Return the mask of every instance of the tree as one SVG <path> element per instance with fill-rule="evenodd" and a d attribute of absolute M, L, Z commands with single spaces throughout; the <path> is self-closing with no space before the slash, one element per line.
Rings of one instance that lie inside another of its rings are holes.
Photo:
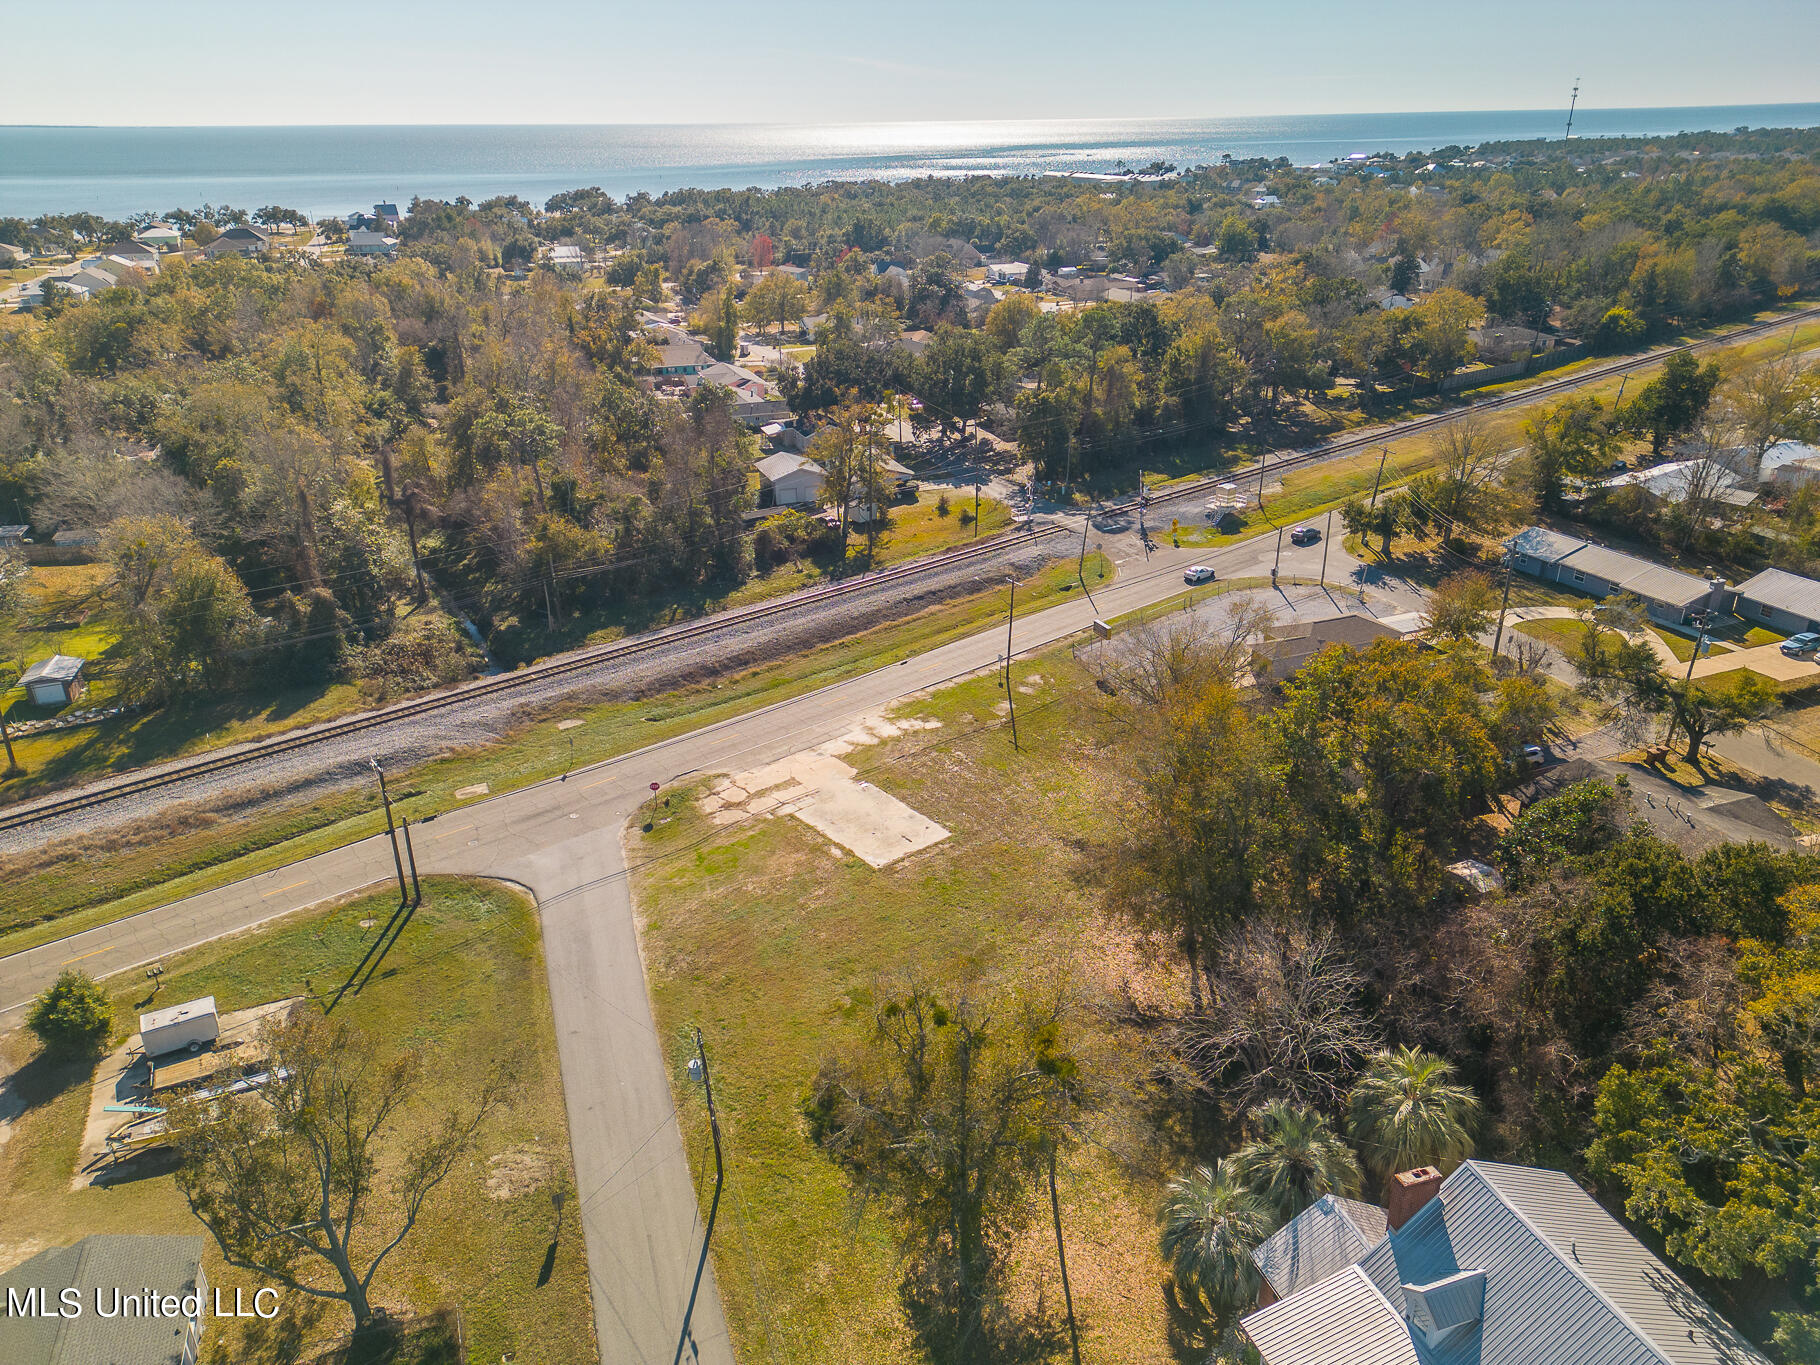
<path fill-rule="evenodd" d="M 1702 747 L 1709 737 L 1739 732 L 1767 716 L 1777 706 L 1778 694 L 1772 682 L 1749 670 L 1738 670 L 1709 681 L 1671 676 L 1653 651 L 1641 638 L 1630 639 L 1592 619 L 1579 647 L 1569 658 L 1581 677 L 1583 690 L 1636 721 L 1650 717 L 1667 717 L 1666 742 L 1672 742 L 1677 729 L 1686 736 L 1685 761 L 1699 767 Z"/>
<path fill-rule="evenodd" d="M 169 584 L 128 626 L 124 639 L 132 659 L 134 685 L 159 699 L 189 690 L 210 691 L 229 683 L 227 674 L 234 651 L 246 643 L 256 620 L 244 585 L 223 560 L 206 553 L 192 553 L 179 560 L 170 571 Z"/>
<path fill-rule="evenodd" d="M 1258 254 L 1259 246 L 1257 235 L 1244 217 L 1235 211 L 1227 214 L 1221 223 L 1215 241 L 1220 260 L 1242 263 L 1254 260 Z"/>
<path fill-rule="evenodd" d="M 172 572 L 183 559 L 202 550 L 189 528 L 171 515 L 125 516 L 109 524 L 103 536 L 102 551 L 114 572 L 114 589 L 123 605 L 130 611 L 141 609 L 154 594 L 168 588 Z"/>
<path fill-rule="evenodd" d="M 942 325 L 917 359 L 912 376 L 913 392 L 933 410 L 945 426 L 952 421 L 964 425 L 977 419 L 984 404 L 999 393 L 1005 381 L 1004 357 L 983 333 Z"/>
<path fill-rule="evenodd" d="M 1271 1209 L 1279 1221 L 1286 1223 L 1326 1194 L 1357 1195 L 1361 1182 L 1358 1160 L 1323 1116 L 1307 1107 L 1275 1099 L 1249 1115 L 1255 1136 L 1235 1153 L 1231 1161 L 1241 1181 Z"/>
<path fill-rule="evenodd" d="M 312 1298 L 344 1303 L 352 1314 L 357 1333 L 372 1325 L 371 1283 L 386 1259 L 411 1233 L 431 1195 L 473 1151 L 487 1119 L 506 1102 L 509 1062 L 483 1073 L 456 1099 L 437 1098 L 434 1112 L 421 1112 L 430 1071 L 426 1055 L 411 1048 L 387 1054 L 372 1037 L 348 1024 L 306 1011 L 261 1027 L 268 1084 L 233 1098 L 172 1106 L 168 1131 L 181 1160 L 176 1184 L 231 1266 L 255 1272 Z"/>
<path fill-rule="evenodd" d="M 1452 536 L 1460 525 L 1476 530 L 1495 529 L 1507 515 L 1496 483 L 1503 445 L 1482 419 L 1467 417 L 1444 424 L 1431 444 L 1439 467 L 1421 475 L 1411 484 L 1414 492 L 1442 523 L 1443 535 Z"/>
<path fill-rule="evenodd" d="M 1470 640 L 1489 628 L 1497 610 L 1498 592 L 1489 575 L 1477 570 L 1464 570 L 1442 580 L 1431 593 L 1422 619 L 1432 632 L 1443 639 Z"/>
<path fill-rule="evenodd" d="M 50 988 L 35 999 L 26 1017 L 26 1025 L 45 1047 L 74 1052 L 96 1051 L 108 1038 L 113 1022 L 113 1007 L 105 992 L 91 977 L 74 969 L 65 969 Z"/>
<path fill-rule="evenodd" d="M 1804 364 L 1800 357 L 1790 356 L 1756 365 L 1729 383 L 1722 396 L 1745 450 L 1751 458 L 1751 473 L 1756 473 L 1768 448 L 1784 439 L 1810 439 L 1820 432 L 1820 372 Z"/>
<path fill-rule="evenodd" d="M 1470 359 L 1475 351 L 1469 330 L 1481 319 L 1482 311 L 1476 300 L 1458 289 L 1443 287 L 1428 295 L 1412 312 L 1415 329 L 1412 343 L 1424 376 L 1437 385 Z"/>
<path fill-rule="evenodd" d="M 1348 1102 L 1348 1130 L 1371 1169 L 1380 1179 L 1419 1166 L 1434 1165 L 1448 1171 L 1473 1154 L 1472 1132 L 1479 1119 L 1480 1104 L 1469 1088 L 1456 1082 L 1454 1070 L 1446 1060 L 1418 1048 L 1400 1047 L 1378 1053 L 1355 1084 Z"/>
<path fill-rule="evenodd" d="M 1389 287 L 1393 292 L 1407 296 L 1413 292 L 1420 275 L 1419 264 L 1414 257 L 1407 255 L 1400 255 L 1391 262 L 1389 281 Z"/>
<path fill-rule="evenodd" d="M 1649 330 L 1648 321 L 1629 308 L 1616 305 L 1604 313 L 1594 328 L 1589 343 L 1594 350 L 1604 353 L 1612 353 L 1631 349 L 1642 343 Z"/>
<path fill-rule="evenodd" d="M 880 997 L 866 1042 L 823 1063 L 805 1107 L 811 1138 L 848 1172 L 858 1196 L 885 1204 L 905 1232 L 910 1260 L 905 1290 L 929 1324 L 925 1331 L 938 1358 L 960 1362 L 996 1360 L 998 1326 L 994 1315 L 1010 1243 L 1028 1215 L 1030 1184 L 1046 1170 L 1050 1152 L 1067 1140 L 1070 1114 L 1088 1099 L 1067 1036 L 1067 1012 L 1062 996 L 999 992 L 996 1010 L 970 994 L 914 983 L 904 992 Z"/>
<path fill-rule="evenodd" d="M 1036 299 L 1026 294 L 1013 294 L 994 305 L 985 318 L 983 329 L 1004 352 L 1017 346 L 1025 328 L 1034 318 L 1041 315 L 1041 309 Z"/>
<path fill-rule="evenodd" d="M 1648 433 L 1653 454 L 1660 457 L 1669 439 L 1688 431 L 1707 408 L 1720 381 L 1720 371 L 1716 360 L 1701 366 L 1689 352 L 1681 351 L 1673 354 L 1665 361 L 1660 375 L 1642 388 L 1620 416 L 1628 429 Z"/>
<path fill-rule="evenodd" d="M 1200 1166 L 1170 1182 L 1158 1216 L 1161 1226 L 1160 1248 L 1178 1295 L 1210 1315 L 1219 1329 L 1227 1328 L 1236 1312 L 1256 1298 L 1261 1277 L 1251 1253 L 1272 1231 L 1271 1217 L 1264 1203 L 1235 1175 L 1229 1162 Z"/>
<path fill-rule="evenodd" d="M 1342 524 L 1348 533 L 1358 535 L 1363 542 L 1371 535 L 1379 535 L 1382 541 L 1382 556 L 1390 558 L 1392 538 L 1401 527 L 1406 504 L 1390 497 L 1380 498 L 1375 507 L 1360 498 L 1349 499 L 1340 509 Z"/>
<path fill-rule="evenodd" d="M 1544 508 L 1558 508 L 1565 479 L 1569 476 L 1588 475 L 1607 468 L 1615 441 L 1602 404 L 1593 397 L 1579 397 L 1566 400 L 1526 424 L 1528 447 L 1520 468 L 1528 489 Z"/>
<path fill-rule="evenodd" d="M 757 327 L 775 326 L 777 343 L 781 348 L 785 326 L 802 322 L 808 302 L 808 289 L 803 283 L 780 271 L 771 271 L 748 292 L 744 306 L 747 318 Z"/>

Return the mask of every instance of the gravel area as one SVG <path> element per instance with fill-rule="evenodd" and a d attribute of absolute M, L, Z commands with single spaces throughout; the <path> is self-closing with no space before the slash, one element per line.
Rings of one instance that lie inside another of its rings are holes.
<path fill-rule="evenodd" d="M 564 703 L 637 699 L 744 670 L 912 615 L 930 606 L 1002 584 L 1008 570 L 1026 576 L 1068 551 L 1067 538 L 1050 536 L 1033 541 L 1019 537 L 994 553 L 832 596 L 808 596 L 797 608 L 679 638 L 671 645 L 591 665 L 418 715 L 408 715 L 230 767 L 0 831 L 0 856 L 107 832 L 113 845 L 137 833 L 153 839 L 188 806 L 207 810 L 213 818 L 242 816 L 263 806 L 302 801 L 370 780 L 369 756 L 385 754 L 389 770 L 402 772 L 431 759 L 497 740 L 542 710 Z M 194 758 L 134 770 L 134 778 L 182 767 Z M 43 799 L 65 798 L 82 790 L 76 787 Z"/>

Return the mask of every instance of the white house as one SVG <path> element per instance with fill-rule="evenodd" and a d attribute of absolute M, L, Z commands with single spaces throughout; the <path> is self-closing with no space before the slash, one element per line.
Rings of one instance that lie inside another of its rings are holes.
<path fill-rule="evenodd" d="M 98 266 L 87 266 L 73 274 L 56 281 L 72 294 L 82 297 L 92 296 L 118 284 L 118 277 L 111 272 Z"/>
<path fill-rule="evenodd" d="M 990 284 L 1002 284 L 1021 285 L 1029 273 L 1029 265 L 1024 262 L 1014 262 L 988 264 L 986 268 L 986 281 Z"/>
<path fill-rule="evenodd" d="M 826 472 L 823 467 L 801 455 L 779 451 L 758 461 L 757 468 L 761 481 L 761 490 L 770 492 L 773 506 L 781 507 L 813 507 L 820 501 Z"/>

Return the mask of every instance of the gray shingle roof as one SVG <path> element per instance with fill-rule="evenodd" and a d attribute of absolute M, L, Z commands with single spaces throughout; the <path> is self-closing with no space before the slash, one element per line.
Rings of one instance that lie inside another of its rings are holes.
<path fill-rule="evenodd" d="M 1379 1206 L 1330 1195 L 1322 1197 L 1254 1250 L 1252 1257 L 1278 1297 L 1286 1297 L 1309 1285 L 1316 1284 L 1359 1262 L 1386 1234 L 1386 1214 Z"/>
<path fill-rule="evenodd" d="M 32 664 L 20 678 L 19 685 L 40 681 L 72 682 L 77 678 L 87 662 L 84 658 L 57 654 Z"/>
<path fill-rule="evenodd" d="M 1546 564 L 1558 564 L 1568 571 L 1581 571 L 1618 585 L 1623 590 L 1657 602 L 1685 606 L 1706 595 L 1711 590 L 1707 580 L 1653 563 L 1630 554 L 1537 527 L 1530 527 L 1504 542 L 1511 551 Z"/>
<path fill-rule="evenodd" d="M 46 1319 L 0 1316 L 0 1359 L 12 1365 L 179 1365 L 189 1324 L 179 1317 L 100 1317 L 95 1310 L 95 1290 L 100 1289 L 109 1308 L 116 1286 L 124 1296 L 148 1288 L 161 1295 L 194 1293 L 198 1288 L 203 1240 L 200 1236 L 107 1235 L 92 1235 L 73 1245 L 46 1250 L 0 1277 L 0 1302 L 8 1288 L 22 1293 L 31 1286 L 41 1286 L 54 1297 L 68 1286 L 79 1290 L 85 1310 L 79 1318 Z"/>
<path fill-rule="evenodd" d="M 1739 599 L 1767 605 L 1797 615 L 1820 619 L 1820 582 L 1773 567 L 1760 572 L 1739 585 L 1736 589 Z"/>
<path fill-rule="evenodd" d="M 1270 1365 L 1328 1365 L 1335 1361 L 1399 1362 L 1403 1365 L 1766 1365 L 1766 1360 L 1689 1287 L 1568 1177 L 1560 1172 L 1469 1161 L 1447 1178 L 1436 1197 L 1399 1230 L 1385 1237 L 1356 1265 L 1244 1319 L 1245 1329 Z M 1407 1321 L 1411 1306 L 1404 1285 L 1426 1287 L 1438 1321 L 1478 1292 L 1472 1281 L 1442 1284 L 1463 1271 L 1484 1271 L 1483 1319 L 1476 1325 L 1431 1340 Z M 1375 1291 L 1365 1297 L 1359 1280 Z"/>
<path fill-rule="evenodd" d="M 1510 537 L 1505 543 L 1506 547 L 1516 554 L 1525 555 L 1544 563 L 1556 563 L 1576 551 L 1585 547 L 1589 542 L 1540 527 L 1532 526 Z"/>
<path fill-rule="evenodd" d="M 772 482 L 802 470 L 806 470 L 818 476 L 825 476 L 825 470 L 819 464 L 800 455 L 786 452 L 777 452 L 758 461 L 756 467 L 765 481 Z"/>

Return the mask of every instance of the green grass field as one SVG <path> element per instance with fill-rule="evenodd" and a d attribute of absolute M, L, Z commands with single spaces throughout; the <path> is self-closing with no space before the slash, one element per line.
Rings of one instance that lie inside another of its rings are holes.
<path fill-rule="evenodd" d="M 434 1195 L 418 1227 L 382 1270 L 376 1285 L 379 1301 L 414 1314 L 457 1304 L 471 1362 L 594 1360 L 592 1311 L 575 1201 L 567 1201 L 550 1275 L 538 1284 L 555 1225 L 550 1193 L 574 1191 L 565 1112 L 536 913 L 526 897 L 493 883 L 429 878 L 424 901 L 364 989 L 345 997 L 335 1012 L 380 1037 L 431 1049 L 434 1081 L 423 1103 L 406 1115 L 406 1134 L 471 1084 L 474 1068 L 503 1049 L 521 1049 L 525 1060 L 510 1107 L 489 1123 L 481 1152 Z M 201 1232 L 168 1173 L 72 1191 L 71 1176 L 88 1105 L 90 1067 L 33 1060 L 23 1033 L 0 1042 L 0 1064 L 14 1074 L 0 1094 L 0 1115 L 14 1099 L 20 1112 L 0 1129 L 0 1265 L 9 1266 L 42 1249 L 97 1232 Z M 222 1012 L 293 995 L 329 996 L 348 976 L 397 905 L 394 896 L 374 895 L 167 959 L 160 1005 L 213 993 Z M 208 1359 L 244 1365 L 295 1359 L 279 1350 L 286 1330 L 307 1342 L 326 1342 L 347 1330 L 347 1313 L 334 1305 L 252 1338 L 211 1322 Z M 144 980 L 133 973 L 108 982 L 116 1007 L 116 1040 L 132 1031 L 148 997 Z M 223 1264 L 211 1246 L 204 1263 L 210 1281 L 228 1290 L 257 1282 Z"/>
<path fill-rule="evenodd" d="M 374 833 L 383 827 L 375 791 L 363 788 L 242 820 L 227 820 L 206 809 L 175 809 L 160 821 L 155 838 L 142 831 L 95 836 L 0 860 L 0 954 L 15 951 L 276 867 Z M 553 708 L 496 745 L 436 761 L 394 779 L 393 801 L 414 820 L 456 807 L 455 789 L 484 781 L 499 793 L 882 667 L 971 633 L 1002 612 L 1003 595 L 998 589 L 929 608 L 914 616 L 740 674 L 639 701 Z M 1064 561 L 1019 584 L 1020 611 L 1064 600 L 1078 589 L 1073 563 Z M 1101 556 L 1089 555 L 1086 573 L 1110 578 L 1113 566 Z M 581 718 L 583 725 L 560 732 L 557 719 Z"/>
<path fill-rule="evenodd" d="M 655 828 L 636 844 L 647 969 L 661 1032 L 668 1039 L 684 1129 L 698 1182 L 714 1169 L 698 1089 L 683 1078 L 689 1028 L 701 1026 L 713 1062 L 729 1172 L 715 1267 L 741 1359 L 903 1363 L 922 1359 L 897 1294 L 897 1241 L 884 1218 L 851 1206 L 842 1174 L 806 1140 L 796 1106 L 827 1051 L 861 1035 L 873 1000 L 914 971 L 979 981 L 983 990 L 1037 975 L 1066 977 L 1089 1003 L 1082 1027 L 1109 1050 L 1133 1055 L 1142 1045 L 1114 1022 L 1113 996 L 1125 974 L 1154 990 L 1155 967 L 1122 926 L 1108 922 L 1078 878 L 1081 844 L 1106 827 L 1105 724 L 1089 679 L 1065 649 L 1017 665 L 1021 753 L 999 718 L 1004 695 L 995 676 L 969 680 L 898 709 L 942 725 L 846 756 L 862 776 L 952 831 L 945 842 L 877 871 L 788 817 L 714 828 L 687 800 L 650 809 Z M 1063 1160 L 1061 1202 L 1085 1360 L 1190 1360 L 1170 1346 L 1152 1211 L 1181 1153 L 1098 1134 L 1107 1147 L 1084 1146 Z M 1032 1189 L 1031 1219 L 1012 1256 L 1011 1299 L 1059 1324 L 1060 1285 L 1045 1204 Z M 1066 1360 L 1065 1334 L 1050 1359 Z"/>

